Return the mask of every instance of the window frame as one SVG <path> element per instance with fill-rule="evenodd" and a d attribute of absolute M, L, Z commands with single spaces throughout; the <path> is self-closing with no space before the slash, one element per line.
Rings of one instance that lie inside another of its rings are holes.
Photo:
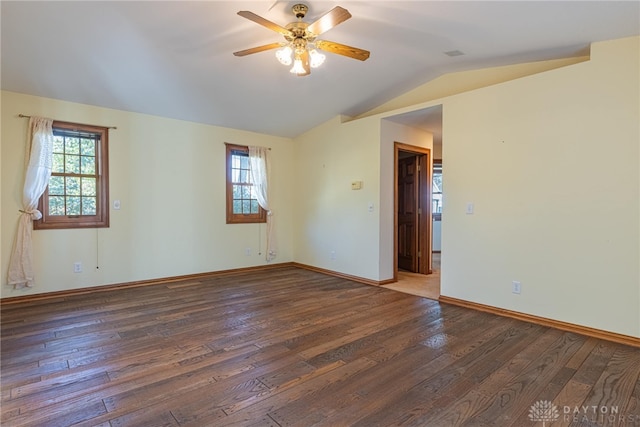
<path fill-rule="evenodd" d="M 258 204 L 258 213 L 254 214 L 238 214 L 233 212 L 233 187 L 234 183 L 232 180 L 232 158 L 234 153 L 241 152 L 249 156 L 249 150 L 248 146 L 225 143 L 226 149 L 226 224 L 233 224 L 267 223 L 267 212 Z"/>
<path fill-rule="evenodd" d="M 42 214 L 42 218 L 33 222 L 33 230 L 58 229 L 105 228 L 109 228 L 109 192 L 108 141 L 109 132 L 107 127 L 88 125 L 58 121 L 53 121 L 52 126 L 53 130 L 93 133 L 100 136 L 96 149 L 96 215 L 49 215 L 49 184 L 38 201 L 38 209 Z M 63 174 L 60 176 L 73 176 L 76 174 Z"/>

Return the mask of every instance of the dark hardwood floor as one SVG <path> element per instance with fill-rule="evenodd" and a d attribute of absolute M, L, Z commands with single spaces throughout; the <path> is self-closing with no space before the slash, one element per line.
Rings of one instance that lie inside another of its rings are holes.
<path fill-rule="evenodd" d="M 312 426 L 536 426 L 640 426 L 640 349 L 476 311 L 292 267 L 83 294 L 2 306 L 1 394 L 2 426 Z"/>

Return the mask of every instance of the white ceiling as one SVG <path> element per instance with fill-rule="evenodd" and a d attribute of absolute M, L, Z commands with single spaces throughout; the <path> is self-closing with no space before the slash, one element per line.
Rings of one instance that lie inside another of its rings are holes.
<path fill-rule="evenodd" d="M 306 21 L 313 21 L 338 4 L 350 11 L 353 17 L 324 34 L 319 38 L 370 50 L 371 58 L 364 62 L 329 53 L 325 64 L 306 77 L 296 77 L 276 61 L 273 50 L 244 57 L 232 56 L 235 51 L 282 40 L 282 36 L 235 14 L 246 9 L 282 26 L 295 20 L 289 9 L 299 1 L 106 1 L 44 1 L 1 1 L 1 88 L 5 90 L 287 137 L 294 137 L 337 115 L 357 116 L 445 73 L 464 70 L 586 54 L 590 42 L 640 35 L 640 1 L 513 1 L 507 2 L 457 1 L 310 1 Z M 443 53 L 454 50 L 465 52 L 463 56 L 450 57 Z"/>

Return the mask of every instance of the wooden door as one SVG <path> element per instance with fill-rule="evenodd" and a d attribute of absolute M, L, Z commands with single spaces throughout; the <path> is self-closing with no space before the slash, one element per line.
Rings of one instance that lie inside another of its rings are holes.
<path fill-rule="evenodd" d="M 415 155 L 398 160 L 398 186 L 397 190 L 398 200 L 398 210 L 397 214 L 398 222 L 397 239 L 398 257 L 398 268 L 404 270 L 417 273 L 418 269 L 418 198 L 419 183 L 418 176 L 418 164 L 416 155 Z"/>

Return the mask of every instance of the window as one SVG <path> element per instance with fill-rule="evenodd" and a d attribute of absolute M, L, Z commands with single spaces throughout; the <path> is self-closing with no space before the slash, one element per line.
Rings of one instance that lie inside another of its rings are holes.
<path fill-rule="evenodd" d="M 108 191 L 108 128 L 53 121 L 52 125 L 54 138 L 52 172 L 48 186 L 39 202 L 39 209 L 42 213 L 42 219 L 34 222 L 34 229 L 96 228 L 109 226 Z"/>
<path fill-rule="evenodd" d="M 432 207 L 433 219 L 437 221 L 441 220 L 443 198 L 442 193 L 442 160 L 434 160 L 433 164 L 432 187 Z"/>
<path fill-rule="evenodd" d="M 249 149 L 245 146 L 226 144 L 227 198 L 226 203 L 227 219 L 227 223 L 259 223 L 266 222 L 266 212 L 259 206 L 251 180 L 249 156 Z"/>

